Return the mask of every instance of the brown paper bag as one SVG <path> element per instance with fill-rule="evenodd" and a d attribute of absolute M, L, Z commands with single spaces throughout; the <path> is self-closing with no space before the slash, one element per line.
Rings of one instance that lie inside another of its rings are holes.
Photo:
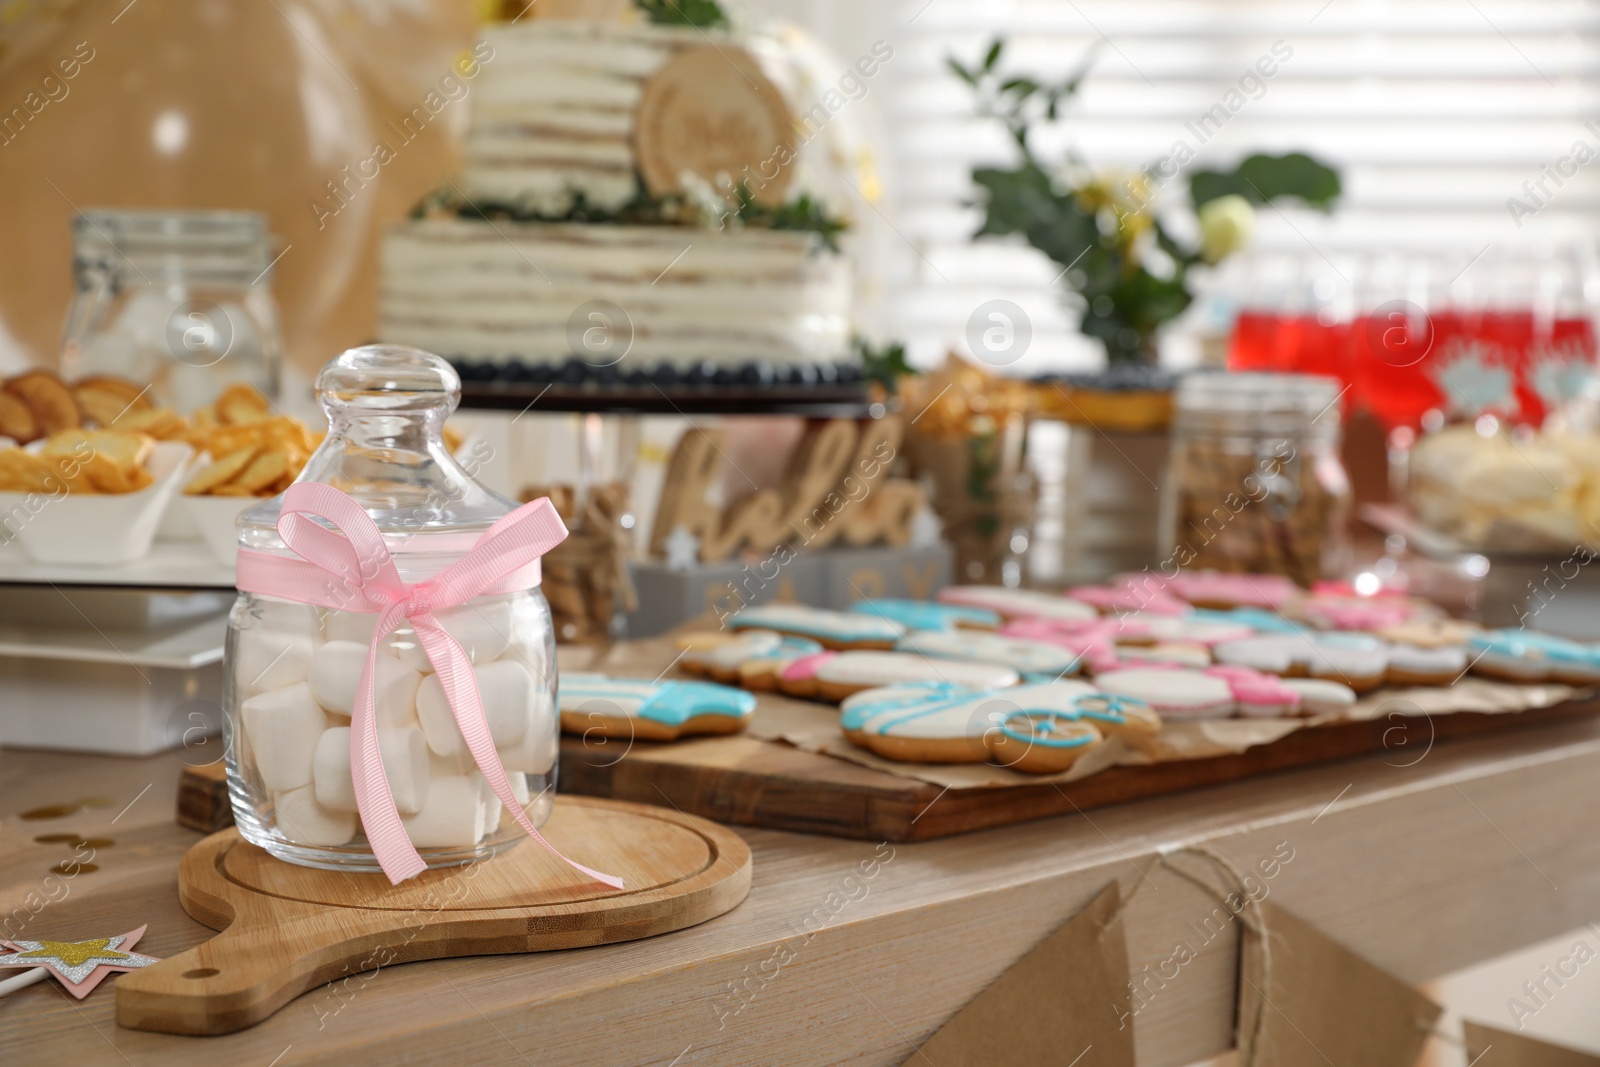
<path fill-rule="evenodd" d="M 1468 1061 L 1478 1067 L 1600 1067 L 1600 1056 L 1595 1055 L 1552 1044 L 1516 1033 L 1472 1022 L 1466 1020 L 1463 1027 Z"/>
<path fill-rule="evenodd" d="M 1327 938 L 1304 920 L 1266 901 L 1260 909 L 1265 924 L 1266 942 L 1248 928 L 1243 938 L 1239 1006 L 1240 1063 L 1257 1067 L 1323 1067 L 1330 1063 L 1371 1067 L 1414 1067 L 1442 1009 L 1415 989 Z"/>
<path fill-rule="evenodd" d="M 1133 1027 L 1124 1021 L 1129 1019 L 1129 966 L 1120 915 L 1120 895 L 1117 882 L 1110 883 L 1089 905 L 1034 947 L 962 1009 L 905 1062 L 908 1067 L 933 1063 L 941 1067 L 1040 1067 L 1047 1064 L 1078 1067 L 1131 1067 L 1134 1063 Z"/>

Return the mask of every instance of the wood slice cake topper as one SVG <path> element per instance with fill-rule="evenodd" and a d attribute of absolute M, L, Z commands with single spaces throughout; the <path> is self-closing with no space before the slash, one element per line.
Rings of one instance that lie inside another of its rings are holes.
<path fill-rule="evenodd" d="M 635 158 L 649 192 L 656 196 L 682 192 L 682 174 L 688 170 L 722 191 L 724 178 L 734 183 L 747 182 L 754 197 L 764 204 L 782 204 L 793 174 L 789 164 L 795 155 L 792 114 L 782 96 L 750 53 L 729 43 L 687 48 L 672 58 L 645 83 L 635 117 L 634 132 Z"/>
<path fill-rule="evenodd" d="M 235 829 L 209 836 L 189 850 L 179 866 L 179 901 L 193 918 L 221 932 L 207 943 L 120 979 L 116 989 L 117 1022 L 123 1027 L 179 1034 L 221 1034 L 256 1025 L 301 993 L 328 982 L 393 964 L 444 957 L 576 948 L 647 937 L 700 923 L 730 910 L 745 898 L 751 885 L 751 852 L 737 833 L 709 821 L 670 810 L 596 798 L 558 797 L 545 833 L 554 845 L 625 878 L 626 888 L 614 891 L 564 867 L 530 841 L 476 864 L 429 871 L 395 888 L 379 873 L 345 873 L 292 866 L 241 840 Z"/>

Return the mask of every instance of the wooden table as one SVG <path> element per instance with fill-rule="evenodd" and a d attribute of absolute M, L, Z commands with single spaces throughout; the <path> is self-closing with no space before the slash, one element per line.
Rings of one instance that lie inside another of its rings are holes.
<path fill-rule="evenodd" d="M 1268 895 L 1382 966 L 1416 983 L 1600 918 L 1600 843 L 1591 814 L 1600 807 L 1600 722 L 1588 720 L 1438 744 L 1412 767 L 1394 766 L 1416 752 L 1393 753 L 923 843 L 887 845 L 774 831 L 741 830 L 755 852 L 754 888 L 744 906 L 701 927 L 632 944 L 540 955 L 489 957 L 411 964 L 355 976 L 303 997 L 255 1029 L 220 1038 L 182 1038 L 117 1029 L 109 983 L 80 1005 L 45 982 L 0 1001 L 0 1047 L 8 1062 L 49 1065 L 289 1067 L 298 1064 L 420 1063 L 578 1065 L 899 1064 L 952 1013 L 1111 879 L 1142 887 L 1126 916 L 1132 967 L 1153 966 L 1214 909 L 1205 894 L 1155 863 L 1161 848 L 1202 840 L 1243 866 L 1292 848 Z M 9 751 L 0 754 L 0 925 L 11 922 L 11 936 L 70 938 L 116 933 L 148 921 L 143 951 L 168 956 L 209 936 L 177 906 L 174 876 L 179 855 L 199 838 L 171 821 L 180 756 L 127 760 Z M 1184 1064 L 1230 1044 L 1235 943 L 1231 926 L 1155 993 L 1134 1023 L 1141 1064 Z M 114 839 L 93 857 L 100 869 L 53 881 L 55 900 L 43 902 L 50 866 L 71 856 L 70 845 L 32 840 L 53 832 Z M 23 821 L 19 812 L 99 793 L 112 804 L 49 820 Z M 872 878 L 858 871 L 876 857 Z"/>

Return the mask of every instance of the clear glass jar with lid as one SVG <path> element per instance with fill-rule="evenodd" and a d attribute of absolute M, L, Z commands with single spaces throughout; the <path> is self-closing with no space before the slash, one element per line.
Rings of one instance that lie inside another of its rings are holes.
<path fill-rule="evenodd" d="M 1296 374 L 1196 372 L 1180 380 L 1175 399 L 1170 465 L 1162 500 L 1162 541 L 1168 551 L 1163 567 L 1280 574 L 1305 586 L 1344 569 L 1348 553 L 1346 522 L 1350 500 L 1349 478 L 1340 458 L 1342 389 L 1337 379 Z"/>
<path fill-rule="evenodd" d="M 224 701 L 229 789 L 238 828 L 244 838 L 293 863 L 335 869 L 378 870 L 378 864 L 360 828 L 350 762 L 353 700 L 379 615 L 319 607 L 241 591 L 228 622 Z M 375 523 L 402 582 L 408 585 L 430 578 L 463 556 L 488 528 L 519 505 L 479 485 L 450 457 L 440 431 L 459 400 L 459 378 L 445 360 L 404 346 L 374 345 L 348 351 L 324 367 L 317 380 L 318 397 L 330 420 L 329 432 L 298 481 L 331 485 L 349 496 Z M 503 849 L 525 835 L 497 798 L 464 743 L 435 668 L 404 618 L 378 645 L 374 686 L 377 733 L 383 768 L 407 835 L 428 867 L 453 865 Z M 535 827 L 548 818 L 554 799 L 558 729 L 554 636 L 549 608 L 536 584 L 435 611 L 435 618 L 469 656 L 494 745 L 517 799 Z M 240 519 L 240 550 L 297 559 L 278 532 L 282 496 L 250 508 Z"/>
<path fill-rule="evenodd" d="M 247 383 L 274 397 L 277 393 L 281 348 L 279 318 L 270 283 L 275 258 L 264 215 L 254 212 L 96 209 L 78 214 L 73 223 L 75 290 L 64 331 L 60 369 L 69 378 L 105 373 L 149 384 L 156 401 L 185 412 L 210 403 L 230 384 Z"/>

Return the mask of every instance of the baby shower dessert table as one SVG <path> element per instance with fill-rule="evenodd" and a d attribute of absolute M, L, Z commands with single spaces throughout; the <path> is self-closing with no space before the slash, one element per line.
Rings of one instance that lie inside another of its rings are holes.
<path fill-rule="evenodd" d="M 1113 879 L 1127 892 L 1148 879 L 1124 915 L 1132 971 L 1157 964 L 1216 908 L 1214 899 L 1157 862 L 1162 850 L 1202 842 L 1242 866 L 1291 855 L 1268 885 L 1271 898 L 1398 978 L 1417 983 L 1582 925 L 1600 887 L 1600 845 L 1583 813 L 1600 806 L 1600 720 L 1580 717 L 1316 766 L 921 843 L 869 841 L 737 827 L 754 852 L 754 885 L 742 906 L 700 926 L 632 943 L 550 953 L 462 958 L 376 968 L 314 989 L 255 1027 L 222 1037 L 181 1037 L 119 1028 L 112 979 L 80 1004 L 45 982 L 0 999 L 0 1045 L 13 1063 L 94 1065 L 335 1064 L 394 1062 L 620 1064 L 900 1064 L 954 1013 Z M 0 754 L 0 937 L 82 939 L 150 924 L 139 951 L 168 958 L 213 936 L 179 907 L 178 860 L 202 836 L 173 822 L 178 777 L 192 751 L 136 759 L 9 750 Z M 1232 1044 L 1236 922 L 1144 1003 L 1133 1021 L 1140 1064 L 1186 1064 Z"/>

